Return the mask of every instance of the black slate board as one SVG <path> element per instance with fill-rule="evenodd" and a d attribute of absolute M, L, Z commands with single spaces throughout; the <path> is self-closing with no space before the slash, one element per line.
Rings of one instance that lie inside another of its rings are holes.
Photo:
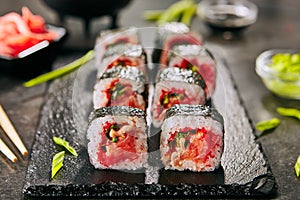
<path fill-rule="evenodd" d="M 42 112 L 41 120 L 38 127 L 24 186 L 23 192 L 28 199 L 53 197 L 62 198 L 116 198 L 120 197 L 131 198 L 147 198 L 164 197 L 168 198 L 193 197 L 225 198 L 230 197 L 273 197 L 276 193 L 277 185 L 259 143 L 255 141 L 254 133 L 229 71 L 220 56 L 216 56 L 218 67 L 218 74 L 216 91 L 212 99 L 215 106 L 224 117 L 225 121 L 225 146 L 220 168 L 210 173 L 181 172 L 165 170 L 158 166 L 153 166 L 144 172 L 137 171 L 125 172 L 110 170 L 96 170 L 89 162 L 86 146 L 87 142 L 85 135 L 88 115 L 91 110 L 92 90 L 95 79 L 94 60 L 86 64 L 79 71 L 53 82 L 50 86 Z M 60 170 L 55 179 L 51 180 L 51 160 L 57 150 L 52 140 L 53 135 L 66 139 L 79 153 L 79 157 L 66 156 L 62 170 Z M 152 157 L 156 157 L 157 151 L 153 150 Z"/>

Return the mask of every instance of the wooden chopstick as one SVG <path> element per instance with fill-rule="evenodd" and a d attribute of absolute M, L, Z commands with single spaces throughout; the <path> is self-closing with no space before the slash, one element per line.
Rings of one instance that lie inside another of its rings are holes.
<path fill-rule="evenodd" d="M 0 151 L 8 158 L 13 162 L 16 162 L 17 160 L 17 158 L 14 154 L 2 140 L 0 137 Z"/>
<path fill-rule="evenodd" d="M 24 156 L 28 155 L 28 152 L 22 141 L 19 136 L 14 127 L 10 121 L 4 110 L 0 104 L 0 127 L 1 125 L 3 129 L 10 139 L 18 149 Z"/>

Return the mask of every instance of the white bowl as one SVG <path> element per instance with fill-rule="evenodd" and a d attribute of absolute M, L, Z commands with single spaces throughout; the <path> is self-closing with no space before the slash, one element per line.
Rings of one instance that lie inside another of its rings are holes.
<path fill-rule="evenodd" d="M 246 0 L 202 0 L 198 5 L 197 13 L 203 21 L 213 28 L 224 30 L 238 30 L 243 29 L 251 25 L 256 22 L 258 10 L 257 6 L 251 2 Z"/>

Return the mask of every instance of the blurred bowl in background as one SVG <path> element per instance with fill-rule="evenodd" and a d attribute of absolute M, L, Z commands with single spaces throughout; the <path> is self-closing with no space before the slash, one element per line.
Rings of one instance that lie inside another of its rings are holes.
<path fill-rule="evenodd" d="M 89 25 L 92 18 L 104 16 L 111 16 L 111 24 L 109 28 L 116 28 L 117 24 L 118 14 L 121 9 L 128 5 L 131 0 L 43 0 L 49 7 L 55 10 L 58 14 L 62 23 L 64 20 L 65 16 L 73 16 L 78 17 L 84 20 L 85 24 L 85 29 L 86 33 L 89 33 Z"/>
<path fill-rule="evenodd" d="M 244 29 L 249 26 L 256 22 L 258 10 L 257 6 L 251 2 L 246 0 L 202 0 L 198 5 L 197 13 L 200 18 L 209 26 L 214 29 L 222 31 L 238 31 Z"/>
<path fill-rule="evenodd" d="M 292 99 L 300 99 L 300 73 L 293 72 L 281 71 L 277 71 L 269 66 L 273 63 L 272 60 L 273 56 L 280 54 L 284 54 L 291 55 L 300 53 L 299 51 L 292 49 L 273 49 L 265 51 L 258 56 L 256 60 L 256 72 L 260 77 L 265 85 L 270 91 L 278 96 L 285 98 Z M 299 55 L 297 62 L 300 63 L 300 57 Z"/>
<path fill-rule="evenodd" d="M 46 40 L 42 41 L 39 43 L 26 49 L 19 53 L 17 57 L 10 57 L 0 56 L 0 73 L 20 77 L 25 79 L 29 77 L 35 76 L 39 74 L 50 70 L 55 59 L 59 53 L 58 52 L 67 36 L 67 31 L 65 28 L 51 25 L 47 25 L 47 29 L 58 33 L 58 37 L 55 40 L 50 42 Z"/>

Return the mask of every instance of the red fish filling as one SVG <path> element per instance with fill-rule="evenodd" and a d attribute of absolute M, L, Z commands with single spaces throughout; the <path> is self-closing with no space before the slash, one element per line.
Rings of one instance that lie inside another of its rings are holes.
<path fill-rule="evenodd" d="M 144 111 L 144 105 L 140 105 L 137 98 L 137 93 L 133 89 L 131 84 L 125 82 L 121 83 L 120 79 L 116 79 L 111 82 L 110 83 L 103 92 L 106 94 L 107 102 L 105 106 L 123 106 L 121 105 L 137 108 L 143 109 Z"/>
<path fill-rule="evenodd" d="M 163 112 L 162 111 L 167 109 L 177 104 L 189 104 L 190 102 L 194 102 L 196 99 L 193 97 L 189 97 L 186 93 L 184 89 L 173 88 L 172 86 L 171 90 L 162 90 L 159 99 L 160 106 L 157 106 L 157 112 L 155 113 L 159 114 Z"/>
<path fill-rule="evenodd" d="M 179 36 L 171 38 L 165 45 L 166 49 L 169 50 L 173 48 L 174 46 L 184 44 L 188 44 L 201 45 L 201 42 L 195 37 L 191 35 L 187 35 L 183 36 Z"/>
<path fill-rule="evenodd" d="M 122 58 L 119 58 L 110 63 L 107 67 L 107 69 L 109 69 L 115 66 L 121 65 L 122 66 L 139 66 L 141 64 L 138 59 L 131 59 L 124 57 L 120 57 Z"/>
<path fill-rule="evenodd" d="M 130 161 L 134 160 L 138 158 L 138 151 L 136 145 L 137 136 L 137 132 L 134 128 L 126 129 L 128 130 L 123 132 L 122 127 L 130 125 L 126 123 L 124 124 L 119 124 L 111 122 L 106 122 L 103 126 L 103 130 L 100 134 L 102 139 L 99 145 L 98 154 L 98 159 L 101 164 L 107 167 L 111 166 L 118 163 L 128 159 Z"/>
<path fill-rule="evenodd" d="M 199 71 L 198 72 L 198 67 L 192 64 L 192 63 L 185 59 L 181 59 L 183 60 L 179 63 L 177 65 L 176 63 L 174 67 L 185 69 L 191 70 L 200 74 L 201 75 Z"/>
<path fill-rule="evenodd" d="M 195 37 L 191 35 L 186 35 L 188 36 L 180 36 L 174 37 L 168 40 L 169 41 L 165 43 L 164 46 L 163 50 L 162 50 L 160 63 L 162 64 L 166 64 L 167 63 L 169 51 L 172 50 L 173 47 L 177 45 L 187 44 L 196 45 L 201 45 L 202 43 L 200 40 Z"/>
<path fill-rule="evenodd" d="M 182 160 L 190 160 L 196 163 L 205 163 L 207 167 L 212 167 L 208 162 L 207 164 L 208 159 L 216 157 L 214 156 L 213 149 L 221 146 L 221 137 L 215 134 L 203 127 L 201 128 L 193 129 L 188 127 L 177 131 L 168 133 L 170 136 L 167 141 L 169 149 L 166 154 L 167 157 L 171 158 L 171 156 L 174 152 L 178 152 L 180 154 L 178 158 L 174 161 L 174 166 L 180 167 L 182 164 Z"/>
<path fill-rule="evenodd" d="M 204 80 L 208 87 L 207 86 L 206 90 L 212 89 L 211 90 L 214 88 L 215 78 L 215 73 L 213 69 L 212 68 L 212 63 L 204 63 L 200 64 L 196 58 L 193 58 L 189 59 L 182 59 L 180 63 L 174 65 L 174 67 L 192 70 L 192 71 L 196 72 L 202 76 Z M 212 93 L 212 91 L 211 91 L 207 91 L 205 92 Z"/>

